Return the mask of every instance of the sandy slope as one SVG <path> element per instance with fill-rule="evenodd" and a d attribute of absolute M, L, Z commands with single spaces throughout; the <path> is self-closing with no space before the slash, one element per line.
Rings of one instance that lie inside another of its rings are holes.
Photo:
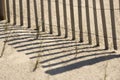
<path fill-rule="evenodd" d="M 66 39 L 45 33 L 41 33 L 41 37 L 38 41 L 34 39 L 35 35 L 33 30 L 32 33 L 25 29 L 26 30 L 22 30 L 18 27 L 12 28 L 18 30 L 12 30 L 15 32 L 19 32 L 17 33 L 13 33 L 9 35 L 15 35 L 13 36 L 8 38 L 8 42 L 5 46 L 4 54 L 3 55 L 0 59 L 0 80 L 120 80 L 120 66 L 119 61 L 120 63 L 120 59 L 119 50 L 117 53 L 111 50 L 103 50 L 102 47 L 96 47 L 93 45 L 88 45 L 85 43 L 77 43 L 68 39 Z M 4 29 L 1 23 L 0 32 L 0 51 L 1 53 L 4 47 L 4 42 L 6 34 L 3 33 Z M 34 69 L 35 62 L 38 58 L 39 60 L 39 64 L 37 70 L 33 72 L 33 67 Z M 37 57 L 39 53 L 42 57 L 36 58 L 36 55 Z M 77 50 L 74 49 L 78 48 L 77 49 Z"/>

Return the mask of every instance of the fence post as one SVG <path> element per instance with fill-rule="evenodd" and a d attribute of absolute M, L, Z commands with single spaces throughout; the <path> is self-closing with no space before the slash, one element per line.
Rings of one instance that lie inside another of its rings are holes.
<path fill-rule="evenodd" d="M 82 19 L 82 11 L 81 4 L 81 0 L 78 0 L 78 16 L 79 28 L 80 31 L 79 36 L 80 34 L 79 38 L 80 36 L 80 42 L 83 42 L 83 32 Z"/>
<path fill-rule="evenodd" d="M 22 2 L 24 1 L 20 0 L 19 0 L 19 4 L 20 16 L 20 26 L 24 25 L 23 24 L 23 20 L 24 22 L 23 17 L 23 3 Z"/>
<path fill-rule="evenodd" d="M 65 38 L 69 37 L 68 36 L 68 26 L 67 17 L 67 13 L 66 4 L 66 0 L 63 0 L 63 9 L 64 21 L 65 33 Z"/>
<path fill-rule="evenodd" d="M 51 0 L 48 0 L 48 12 L 49 20 L 49 24 L 50 34 L 54 33 L 53 32 L 52 22 L 52 18 L 51 5 Z"/>
<path fill-rule="evenodd" d="M 13 0 L 13 17 L 14 15 L 13 20 L 13 25 L 16 25 L 16 0 Z"/>
<path fill-rule="evenodd" d="M 59 4 L 59 0 L 55 0 L 56 8 L 56 16 L 57 24 L 58 36 L 62 35 L 61 34 L 60 25 L 60 17 Z"/>
<path fill-rule="evenodd" d="M 72 40 L 75 40 L 76 39 L 75 34 L 75 25 L 74 14 L 73 1 L 74 0 L 70 0 L 70 10 L 71 22 L 72 35 Z"/>
<path fill-rule="evenodd" d="M 104 8 L 104 4 L 103 0 L 100 0 L 101 13 L 102 21 L 103 32 L 104 40 L 105 48 L 107 51 L 108 47 L 108 37 L 107 32 L 106 21 Z"/>
<path fill-rule="evenodd" d="M 41 16 L 42 28 L 43 33 L 45 30 L 45 24 L 44 11 L 44 0 L 41 0 Z"/>
<path fill-rule="evenodd" d="M 113 0 L 109 0 L 110 5 L 110 9 L 111 21 L 112 30 L 112 34 L 113 46 L 116 51 L 117 49 L 117 42 L 116 29 L 115 20 L 114 7 Z"/>
<path fill-rule="evenodd" d="M 98 26 L 97 13 L 96 4 L 96 0 L 93 0 L 93 9 L 94 17 L 95 29 L 96 42 L 96 46 L 99 46 L 99 33 Z"/>
<path fill-rule="evenodd" d="M 5 0 L 1 0 L 0 3 L 0 19 L 4 20 L 5 18 L 6 20 L 5 9 Z"/>
<path fill-rule="evenodd" d="M 28 24 L 28 28 L 31 28 L 31 24 L 30 11 L 30 0 L 27 0 L 27 18 Z"/>
<path fill-rule="evenodd" d="M 7 18 L 7 22 L 10 23 L 10 11 L 9 0 L 6 0 L 6 6 Z"/>
<path fill-rule="evenodd" d="M 91 44 L 92 44 L 91 29 L 90 26 L 91 28 L 90 24 L 90 20 L 89 7 L 89 0 L 85 0 L 85 3 L 86 7 L 85 5 L 86 9 L 86 15 L 87 25 L 88 37 L 88 43 Z"/>
<path fill-rule="evenodd" d="M 39 36 L 39 29 L 38 20 L 37 7 L 36 0 L 33 1 L 34 8 L 35 20 L 36 29 L 37 31 L 37 35 L 36 37 L 38 40 Z"/>

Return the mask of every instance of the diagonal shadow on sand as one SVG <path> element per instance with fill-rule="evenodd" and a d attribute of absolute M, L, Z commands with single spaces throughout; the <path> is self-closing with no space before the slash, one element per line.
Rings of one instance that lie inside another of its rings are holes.
<path fill-rule="evenodd" d="M 7 40 L 7 44 L 12 46 L 19 52 L 26 53 L 24 54 L 29 55 L 36 54 L 33 56 L 29 58 L 32 59 L 40 58 L 43 60 L 39 61 L 39 64 L 41 64 L 43 68 L 50 68 L 44 72 L 48 73 L 46 74 L 54 75 L 69 71 L 79 68 L 84 67 L 82 66 L 94 65 L 94 64 L 102 62 L 113 59 L 118 58 L 120 57 L 120 55 L 115 54 L 115 51 L 107 50 L 106 50 L 103 48 L 98 47 L 95 45 L 90 45 L 87 43 L 80 43 L 73 40 L 67 39 L 59 36 L 59 37 L 55 35 L 46 33 L 45 32 L 41 32 L 40 37 L 39 39 L 35 39 L 36 33 L 35 31 L 31 31 L 23 29 L 16 27 L 10 27 L 10 29 L 12 32 L 13 33 L 8 33 L 11 31 L 4 32 L 4 27 L 2 26 L 0 26 L 0 39 L 4 39 L 8 37 L 10 38 Z M 40 56 L 36 55 L 38 54 L 42 54 Z M 9 36 L 7 35 L 10 34 Z M 50 61 L 50 65 L 49 63 Z"/>

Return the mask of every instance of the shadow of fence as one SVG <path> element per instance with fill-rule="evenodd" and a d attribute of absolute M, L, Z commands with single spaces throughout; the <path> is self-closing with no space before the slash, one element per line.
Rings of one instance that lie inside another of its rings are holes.
<path fill-rule="evenodd" d="M 120 55 L 117 54 L 116 55 L 114 50 L 106 50 L 103 48 L 99 47 L 95 45 L 90 45 L 87 43 L 81 43 L 68 39 L 67 39 L 63 37 L 59 37 L 56 35 L 51 34 L 43 32 L 42 31 L 38 39 L 36 39 L 36 31 L 32 30 L 31 32 L 27 29 L 23 29 L 20 27 L 15 26 L 13 27 L 8 26 L 8 31 L 4 31 L 4 26 L 0 27 L 0 39 L 5 39 L 5 41 L 7 37 L 7 39 L 6 44 L 10 45 L 14 48 L 19 52 L 21 53 L 25 53 L 27 55 L 33 55 L 29 58 L 32 59 L 40 59 L 39 64 L 41 64 L 42 67 L 47 69 L 46 72 L 47 73 L 51 75 L 56 75 L 65 72 L 69 71 L 86 66 L 93 65 L 97 63 L 98 63 L 113 59 L 118 58 L 120 57 Z M 2 49 L 5 50 L 5 47 Z M 20 37 L 17 37 L 18 36 Z"/>

